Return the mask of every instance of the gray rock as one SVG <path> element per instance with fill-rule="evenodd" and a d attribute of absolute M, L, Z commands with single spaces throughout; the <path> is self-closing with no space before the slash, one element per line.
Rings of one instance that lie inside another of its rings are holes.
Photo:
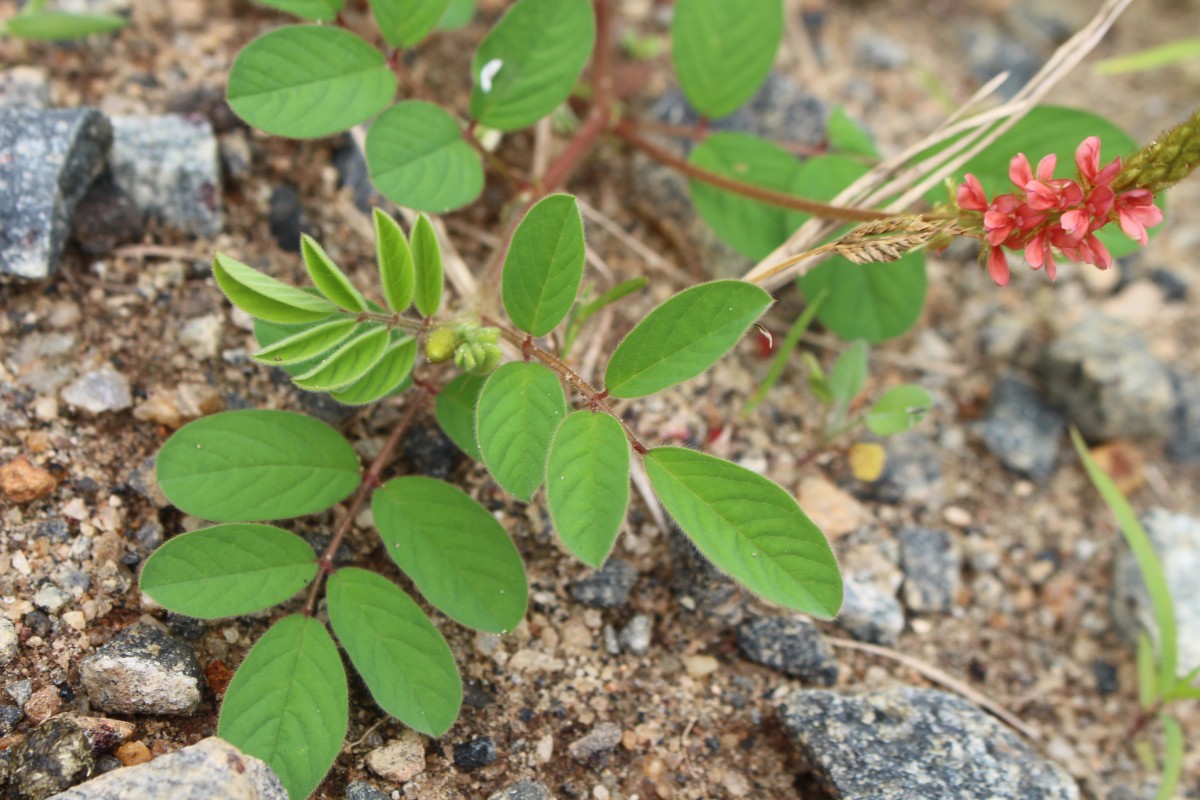
<path fill-rule="evenodd" d="M 607 756 L 621 741 L 623 732 L 621 728 L 614 723 L 605 721 L 598 724 L 589 732 L 568 746 L 568 753 L 577 761 L 595 766 L 602 766 L 606 762 Z"/>
<path fill-rule="evenodd" d="M 901 552 L 901 568 L 904 573 L 903 600 L 910 610 L 921 613 L 946 613 L 952 610 L 955 597 L 959 589 L 962 560 L 961 551 L 952 534 L 946 531 L 917 527 L 901 528 L 897 535 Z"/>
<path fill-rule="evenodd" d="M 106 364 L 100 368 L 86 373 L 62 389 L 61 397 L 68 405 L 93 414 L 123 410 L 133 406 L 129 380 L 110 365 Z"/>
<path fill-rule="evenodd" d="M 0 736 L 5 736 L 9 734 L 24 715 L 21 708 L 12 705 L 2 704 L 0 707 Z M 3 786 L 3 780 L 0 776 L 0 786 Z"/>
<path fill-rule="evenodd" d="M 17 655 L 19 641 L 15 626 L 8 618 L 0 615 L 0 667 L 7 665 Z"/>
<path fill-rule="evenodd" d="M 102 170 L 112 142 L 112 130 L 109 122 L 98 110 L 89 108 L 41 110 L 15 106 L 0 108 L 0 151 L 11 156 L 0 160 L 0 275 L 32 280 L 47 278 L 57 269 L 76 205 L 92 181 Z"/>
<path fill-rule="evenodd" d="M 546 786 L 540 782 L 525 779 L 489 796 L 487 800 L 555 800 L 554 796 Z"/>
<path fill-rule="evenodd" d="M 982 83 L 990 80 L 1002 72 L 1008 72 L 1009 76 L 998 89 L 998 93 L 1006 99 L 1010 98 L 1035 75 L 1041 64 L 1041 59 L 1036 51 L 1024 42 L 1005 33 L 988 23 L 982 23 L 969 27 L 964 33 L 965 42 L 964 49 L 968 56 L 970 72 Z"/>
<path fill-rule="evenodd" d="M 855 37 L 854 46 L 855 60 L 864 67 L 891 70 L 899 69 L 907 63 L 909 58 L 907 48 L 904 43 L 891 38 L 876 31 L 864 31 Z"/>
<path fill-rule="evenodd" d="M 191 649 L 156 627 L 148 625 L 136 625 L 124 629 L 110 642 L 80 661 L 81 682 L 93 705 L 109 712 L 129 714 L 189 714 L 195 711 L 201 699 L 201 673 L 199 665 Z"/>
<path fill-rule="evenodd" d="M 215 737 L 209 737 L 195 744 L 140 765 L 113 770 L 56 796 L 53 800 L 127 800 L 132 797 L 141 800 L 210 800 L 215 797 L 224 800 L 288 800 L 287 792 L 269 766 L 260 760 L 242 753 L 235 746 Z"/>
<path fill-rule="evenodd" d="M 0 72 L 0 106 L 22 106 L 39 109 L 46 108 L 50 103 L 50 87 L 45 70 L 30 66 L 16 66 Z"/>
<path fill-rule="evenodd" d="M 605 624 L 602 630 L 602 635 L 605 651 L 610 655 L 619 655 L 621 648 L 615 628 L 611 625 Z"/>
<path fill-rule="evenodd" d="M 1167 454 L 1174 460 L 1187 464 L 1200 464 L 1200 376 L 1173 375 L 1178 402 L 1172 417 L 1171 434 L 1166 445 Z"/>
<path fill-rule="evenodd" d="M 1153 545 L 1165 575 L 1167 586 L 1173 600 L 1177 627 L 1178 655 L 1177 674 L 1181 676 L 1200 664 L 1200 583 L 1195 579 L 1200 572 L 1200 519 L 1186 514 L 1173 514 L 1163 509 L 1152 509 L 1141 520 Z M 1152 605 L 1135 558 L 1121 536 L 1122 543 L 1114 563 L 1112 607 L 1113 620 L 1121 634 L 1132 644 L 1136 644 L 1139 632 L 1146 631 L 1157 646 L 1160 633 L 1155 622 Z"/>
<path fill-rule="evenodd" d="M 347 786 L 344 796 L 345 800 L 389 800 L 389 795 L 368 783 L 361 781 L 354 781 Z"/>
<path fill-rule="evenodd" d="M 844 575 L 844 599 L 836 620 L 836 624 L 857 640 L 888 646 L 894 645 L 905 626 L 905 616 L 902 606 L 895 597 L 884 592 L 871 583 L 858 581 Z"/>
<path fill-rule="evenodd" d="M 942 453 L 934 441 L 920 431 L 913 431 L 890 437 L 884 443 L 886 454 L 884 470 L 876 481 L 869 486 L 879 501 L 890 503 L 937 504 L 941 501 L 943 479 Z"/>
<path fill-rule="evenodd" d="M 648 652 L 651 642 L 653 622 L 649 616 L 642 614 L 637 614 L 622 629 L 618 636 L 619 644 L 625 651 L 635 655 L 643 655 Z"/>
<path fill-rule="evenodd" d="M 155 456 L 150 456 L 145 459 L 129 473 L 127 480 L 128 487 L 151 502 L 157 508 L 165 508 L 171 504 L 161 489 L 156 478 L 155 465 Z M 147 532 L 145 541 L 148 546 L 155 539 L 161 544 L 163 532 L 159 523 L 159 530 Z M 139 544 L 143 541 L 139 535 Z M 154 520 L 154 524 L 158 524 L 158 520 Z"/>
<path fill-rule="evenodd" d="M 636 569 L 627 562 L 617 558 L 609 558 L 601 570 L 593 573 L 575 583 L 572 587 L 572 596 L 583 605 L 598 608 L 616 608 L 625 604 L 638 576 Z"/>
<path fill-rule="evenodd" d="M 52 719 L 34 730 L 26 740 L 13 749 L 9 779 L 9 789 L 12 800 L 43 800 L 90 777 L 95 765 L 91 744 L 83 730 L 71 721 L 63 719 Z"/>
<path fill-rule="evenodd" d="M 45 584 L 34 594 L 33 601 L 36 606 L 52 614 L 57 614 L 68 603 L 73 599 L 71 595 L 52 584 Z"/>
<path fill-rule="evenodd" d="M 1070 420 L 1090 439 L 1162 437 L 1170 433 L 1172 416 L 1176 406 L 1175 395 L 1169 370 L 1152 356 L 1143 339 L 1121 323 L 1094 312 L 1053 341 L 1043 356 L 1039 369 L 1045 381 L 1048 399 L 1065 410 Z"/>
<path fill-rule="evenodd" d="M 33 692 L 31 679 L 22 679 L 6 684 L 5 691 L 19 706 L 23 706 L 28 702 L 31 697 Z"/>
<path fill-rule="evenodd" d="M 1039 756 L 1006 727 L 960 697 L 936 690 L 903 687 L 849 696 L 825 690 L 794 690 L 779 708 L 780 721 L 798 748 L 808 771 L 835 798 L 849 800 L 994 800 L 1004 797 L 1025 800 L 1077 800 L 1078 788 L 1064 770 Z"/>
<path fill-rule="evenodd" d="M 159 116 L 119 116 L 112 119 L 114 135 L 110 163 L 115 183 L 131 196 L 146 215 L 160 219 L 184 232 L 210 237 L 220 232 L 222 225 L 220 170 L 217 143 L 210 121 L 199 115 L 168 114 Z"/>
<path fill-rule="evenodd" d="M 807 683 L 826 687 L 836 684 L 839 668 L 831 645 L 810 620 L 796 616 L 755 617 L 737 628 L 737 643 L 746 656 L 757 663 L 799 678 Z"/>
<path fill-rule="evenodd" d="M 978 430 L 988 450 L 1009 469 L 1037 480 L 1047 479 L 1055 468 L 1061 439 L 1066 429 L 1066 422 L 1059 412 L 1042 399 L 1026 381 L 1013 375 L 1004 375 L 996 381 L 986 418 L 978 425 Z"/>

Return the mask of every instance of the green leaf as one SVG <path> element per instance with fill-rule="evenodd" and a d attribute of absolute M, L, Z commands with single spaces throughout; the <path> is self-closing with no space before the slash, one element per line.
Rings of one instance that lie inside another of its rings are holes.
<path fill-rule="evenodd" d="M 109 33 L 118 30 L 128 24 L 128 20 L 121 16 L 105 14 L 81 14 L 53 11 L 44 12 L 16 14 L 0 24 L 0 31 L 19 38 L 41 41 L 58 41 L 82 38 L 89 35 Z"/>
<path fill-rule="evenodd" d="M 312 359 L 331 349 L 348 337 L 358 325 L 355 319 L 343 317 L 305 328 L 253 353 L 252 357 L 262 363 L 274 366 L 281 366 L 299 363 Z"/>
<path fill-rule="evenodd" d="M 437 26 L 441 30 L 456 30 L 467 26 L 474 17 L 476 4 L 475 0 L 451 0 Z"/>
<path fill-rule="evenodd" d="M 730 192 L 694 178 L 688 178 L 691 196 L 697 211 L 705 222 L 723 241 L 748 258 L 760 260 L 785 241 L 796 227 L 789 225 L 789 215 L 785 209 Z M 692 150 L 688 161 L 694 165 L 741 182 L 780 192 L 792 192 L 801 163 L 795 156 L 772 143 L 747 134 L 722 132 L 710 135 Z M 812 196 L 804 187 L 799 192 L 805 196 Z"/>
<path fill-rule="evenodd" d="M 1162 774 L 1155 800 L 1171 800 L 1177 796 L 1176 792 L 1182 773 L 1184 753 L 1184 738 L 1182 729 L 1175 718 L 1165 713 L 1159 713 L 1159 719 L 1164 729 L 1164 749 Z"/>
<path fill-rule="evenodd" d="M 169 500 L 185 513 L 220 523 L 285 519 L 323 511 L 347 497 L 360 483 L 358 458 L 351 444 L 328 425 L 302 414 L 273 410 L 240 410 L 211 415 L 189 423 L 174 433 L 157 453 L 156 472 L 160 487 Z"/>
<path fill-rule="evenodd" d="M 893 388 L 883 395 L 868 412 L 865 418 L 866 425 L 871 432 L 879 436 L 887 436 L 902 433 L 916 426 L 928 413 L 932 405 L 932 399 L 926 391 L 915 385 L 907 384 Z"/>
<path fill-rule="evenodd" d="M 742 467 L 707 454 L 676 447 L 653 448 L 645 457 L 645 466 L 653 488 L 669 513 L 710 562 L 753 592 L 777 604 L 826 619 L 836 615 L 842 601 L 842 582 L 835 556 L 821 531 L 804 513 L 791 495 L 769 480 Z"/>
<path fill-rule="evenodd" d="M 573 413 L 562 422 L 550 448 L 546 469 L 548 506 L 555 529 L 570 551 L 586 563 L 599 570 L 612 548 L 628 506 L 630 467 L 629 445 L 621 424 L 611 415 L 584 409 Z"/>
<path fill-rule="evenodd" d="M 367 309 L 366 301 L 346 276 L 328 256 L 320 245 L 306 233 L 301 235 L 301 252 L 309 274 L 314 284 L 321 294 L 341 309 L 354 313 L 362 312 Z"/>
<path fill-rule="evenodd" d="M 409 48 L 417 44 L 433 30 L 448 8 L 450 0 L 370 0 L 370 6 L 380 31 L 390 46 L 398 48 Z"/>
<path fill-rule="evenodd" d="M 286 601 L 310 583 L 317 573 L 317 559 L 312 546 L 291 532 L 267 525 L 235 523 L 203 528 L 171 538 L 151 555 L 142 569 L 140 580 L 141 589 L 158 603 L 173 612 L 201 619 L 212 619 L 251 614 Z"/>
<path fill-rule="evenodd" d="M 435 416 L 442 429 L 461 450 L 478 462 L 483 460 L 479 449 L 475 432 L 476 404 L 486 377 L 464 374 L 458 376 L 445 386 L 435 399 Z"/>
<path fill-rule="evenodd" d="M 503 131 L 511 131 L 528 127 L 551 112 L 568 97 L 592 52 L 595 41 L 595 21 L 592 5 L 588 0 L 517 0 L 478 46 L 471 68 L 475 80 L 470 109 L 472 117 L 487 127 Z"/>
<path fill-rule="evenodd" d="M 837 105 L 833 110 L 827 124 L 827 133 L 830 146 L 837 152 L 872 157 L 878 157 L 878 151 L 872 138 L 858 123 L 849 116 L 841 105 Z M 839 187 L 838 191 L 845 187 Z"/>
<path fill-rule="evenodd" d="M 769 73 L 782 38 L 784 17 L 782 0 L 677 0 L 671 30 L 673 62 L 683 91 L 690 103 L 704 116 L 714 119 L 728 115 L 752 97 Z"/>
<path fill-rule="evenodd" d="M 298 387 L 312 391 L 330 391 L 347 387 L 367 374 L 383 357 L 391 340 L 388 329 L 381 325 L 363 326 L 357 334 L 310 370 L 295 377 L 294 382 Z"/>
<path fill-rule="evenodd" d="M 456 487 L 428 477 L 410 476 L 389 480 L 372 496 L 372 509 L 376 526 L 390 556 L 429 602 L 458 622 L 480 630 L 505 633 L 513 629 L 525 615 L 528 587 L 520 555 L 505 531 L 489 511 Z"/>
<path fill-rule="evenodd" d="M 829 389 L 836 403 L 844 408 L 848 406 L 863 388 L 867 375 L 867 362 L 868 348 L 865 342 L 855 341 L 839 356 L 829 375 Z"/>
<path fill-rule="evenodd" d="M 622 398 L 633 398 L 648 395 L 699 375 L 732 348 L 750 326 L 772 302 L 769 294 L 753 284 L 735 280 L 721 280 L 695 286 L 681 292 L 652 311 L 621 341 L 608 363 L 604 384 L 611 395 Z"/>
<path fill-rule="evenodd" d="M 406 235 L 393 217 L 377 207 L 373 214 L 376 242 L 377 260 L 383 292 L 388 306 L 393 312 L 402 313 L 411 305 L 415 283 L 415 270 L 413 257 Z"/>
<path fill-rule="evenodd" d="M 351 32 L 337 27 L 298 25 L 276 29 L 253 40 L 239 53 L 230 71 L 227 86 L 227 99 L 234 112 L 252 126 L 272 134 L 294 138 L 315 138 L 343 131 L 381 112 L 391 101 L 396 92 L 397 80 L 381 52 Z"/>
<path fill-rule="evenodd" d="M 264 5 L 270 6 L 309 20 L 325 22 L 333 22 L 344 3 L 344 0 L 258 0 Z"/>
<path fill-rule="evenodd" d="M 383 112 L 368 129 L 366 140 L 366 158 L 371 181 L 385 197 L 405 207 L 437 213 L 453 210 L 473 201 L 482 191 L 484 177 L 480 157 L 465 139 L 457 121 L 439 106 L 422 101 L 408 100 L 397 104 Z"/>
<path fill-rule="evenodd" d="M 541 363 L 512 362 L 502 366 L 487 379 L 477 401 L 477 435 L 482 459 L 502 489 L 527 503 L 544 478 L 547 453 L 555 431 L 567 413 L 566 401 L 559 379 Z"/>
<path fill-rule="evenodd" d="M 1108 474 L 1095 462 L 1078 430 L 1071 426 L 1070 431 L 1072 442 L 1089 478 L 1113 514 L 1138 565 L 1141 576 L 1149 595 L 1159 636 L 1159 687 L 1171 687 L 1176 681 L 1178 653 L 1177 631 L 1174 605 L 1163 569 L 1150 538 L 1126 499 Z"/>
<path fill-rule="evenodd" d="M 835 402 L 830 388 L 828 379 L 816 357 L 810 352 L 803 352 L 802 358 L 809 370 L 807 385 L 809 390 L 823 405 L 830 406 Z"/>
<path fill-rule="evenodd" d="M 1136 654 L 1136 666 L 1137 670 L 1139 706 L 1144 710 L 1153 708 L 1163 693 L 1158 683 L 1158 676 L 1156 670 L 1154 648 L 1149 636 L 1143 631 L 1138 631 Z"/>
<path fill-rule="evenodd" d="M 290 286 L 218 252 L 214 255 L 213 272 L 219 287 L 231 303 L 254 317 L 272 322 L 288 324 L 316 321 L 324 318 L 337 311 L 337 307 L 323 298 L 311 294 L 299 288 Z"/>
<path fill-rule="evenodd" d="M 546 197 L 533 206 L 517 227 L 508 250 L 502 274 L 503 301 L 508 315 L 519 329 L 536 336 L 546 335 L 565 317 L 575 300 L 582 277 L 585 258 L 584 232 L 582 218 L 575 198 L 565 194 L 555 194 Z"/>
<path fill-rule="evenodd" d="M 293 800 L 308 797 L 320 783 L 341 750 L 348 727 L 348 687 L 340 655 L 330 635 L 318 620 L 293 614 L 278 621 L 251 649 L 227 688 L 218 722 L 217 735 L 245 752 L 266 762 L 276 773 Z"/>
<path fill-rule="evenodd" d="M 1181 63 L 1187 60 L 1200 58 L 1200 37 L 1175 39 L 1160 45 L 1141 50 L 1122 56 L 1101 60 L 1094 65 L 1094 70 L 1097 75 L 1109 75 L 1157 69 Z"/>
<path fill-rule="evenodd" d="M 455 721 L 462 701 L 462 685 L 452 652 L 441 634 L 410 596 L 382 576 L 362 569 L 342 568 L 328 579 L 327 594 L 330 623 L 354 665 L 381 708 L 415 730 L 434 737 L 444 735 Z"/>
<path fill-rule="evenodd" d="M 435 231 L 427 216 L 421 214 L 413 227 L 411 244 L 415 267 L 415 293 L 414 302 L 419 313 L 425 317 L 433 317 L 440 308 L 443 292 L 443 271 L 440 245 Z"/>
<path fill-rule="evenodd" d="M 365 375 L 342 389 L 331 391 L 330 396 L 335 400 L 347 405 L 366 405 L 395 393 L 410 377 L 417 350 L 417 344 L 414 338 L 408 337 L 390 343 L 380 359 Z"/>

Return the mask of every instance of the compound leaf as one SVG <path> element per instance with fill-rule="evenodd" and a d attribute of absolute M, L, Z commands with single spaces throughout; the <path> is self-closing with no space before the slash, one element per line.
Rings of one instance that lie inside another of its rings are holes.
<path fill-rule="evenodd" d="M 373 214 L 376 242 L 377 260 L 383 292 L 388 306 L 393 312 L 402 313 L 408 308 L 412 301 L 415 283 L 415 272 L 413 256 L 406 236 L 393 217 L 377 207 Z"/>
<path fill-rule="evenodd" d="M 387 351 L 390 340 L 390 332 L 383 325 L 363 326 L 361 331 L 310 370 L 295 377 L 293 382 L 301 388 L 312 391 L 329 391 L 344 388 L 361 378 L 379 362 Z"/>
<path fill-rule="evenodd" d="M 681 292 L 652 311 L 621 341 L 608 363 L 605 375 L 605 386 L 611 395 L 623 398 L 634 398 L 648 395 L 699 375 L 732 348 L 750 326 L 771 304 L 771 295 L 755 285 L 737 280 L 721 280 L 695 286 Z"/>
<path fill-rule="evenodd" d="M 258 0 L 264 5 L 270 6 L 309 20 L 325 22 L 330 22 L 334 20 L 344 3 L 344 0 Z"/>
<path fill-rule="evenodd" d="M 0 32 L 24 39 L 42 41 L 58 41 L 82 38 L 89 35 L 108 33 L 118 30 L 128 24 L 128 20 L 122 16 L 107 14 L 80 14 L 57 11 L 42 11 L 34 13 L 19 13 L 0 23 Z"/>
<path fill-rule="evenodd" d="M 449 211 L 467 204 L 479 196 L 483 186 L 483 170 L 479 155 L 464 138 L 458 123 L 448 112 L 436 105 L 422 101 L 409 100 L 397 104 L 381 114 L 369 128 L 366 137 L 366 158 L 371 180 L 385 197 L 405 207 L 437 213 Z"/>
<path fill-rule="evenodd" d="M 507 633 L 521 621 L 526 608 L 528 590 L 521 557 L 505 530 L 489 511 L 456 487 L 428 477 L 410 476 L 390 480 L 373 494 L 371 503 L 376 527 L 392 559 L 407 574 L 430 603 L 460 623 L 480 630 Z"/>
<path fill-rule="evenodd" d="M 295 364 L 314 358 L 331 349 L 348 337 L 358 324 L 356 320 L 349 318 L 340 318 L 303 329 L 253 353 L 252 357 L 262 363 L 274 366 L 281 366 Z"/>
<path fill-rule="evenodd" d="M 926 391 L 916 385 L 906 384 L 892 389 L 883 395 L 868 412 L 865 418 L 866 425 L 871 432 L 881 437 L 905 432 L 915 426 L 926 416 L 932 405 L 932 399 Z"/>
<path fill-rule="evenodd" d="M 538 363 L 511 362 L 498 368 L 483 386 L 477 404 L 477 431 L 479 446 L 484 462 L 502 489 L 528 503 L 545 476 L 546 457 L 553 434 L 567 413 L 565 397 L 559 380 L 549 369 Z"/>
<path fill-rule="evenodd" d="M 629 501 L 630 458 L 628 441 L 620 423 L 612 415 L 585 410 L 573 412 L 561 424 L 551 445 L 546 468 L 547 500 L 554 527 L 570 551 L 586 563 L 599 570 L 612 548 Z"/>
<path fill-rule="evenodd" d="M 782 38 L 784 18 L 782 0 L 742 0 L 736 3 L 725 0 L 677 0 L 671 31 L 671 53 L 682 90 L 689 101 L 702 115 L 714 119 L 729 115 L 751 97 L 767 77 Z"/>
<path fill-rule="evenodd" d="M 391 343 L 377 363 L 362 377 L 342 389 L 330 392 L 330 396 L 335 400 L 347 405 L 366 405 L 396 392 L 409 379 L 416 356 L 417 346 L 415 339 L 408 337 Z"/>
<path fill-rule="evenodd" d="M 463 452 L 478 461 L 482 461 L 475 432 L 476 404 L 486 377 L 464 374 L 452 380 L 437 396 L 435 402 L 435 416 L 442 429 Z"/>
<path fill-rule="evenodd" d="M 217 735 L 273 767 L 291 798 L 308 798 L 329 770 L 342 747 L 348 727 L 348 686 L 340 655 L 330 635 L 318 620 L 293 614 L 278 621 L 251 649 L 227 688 L 219 717 Z"/>
<path fill-rule="evenodd" d="M 517 327 L 534 336 L 542 336 L 550 332 L 566 315 L 574 302 L 582 277 L 585 258 L 585 247 L 582 217 L 574 197 L 564 194 L 554 194 L 539 201 L 521 221 L 514 234 L 506 258 L 502 275 L 503 300 L 507 313 Z"/>
<path fill-rule="evenodd" d="M 290 286 L 221 253 L 216 253 L 213 262 L 213 273 L 219 287 L 231 303 L 254 317 L 271 322 L 290 324 L 316 321 L 324 318 L 337 311 L 337 307 L 327 300 L 296 287 Z"/>
<path fill-rule="evenodd" d="M 340 308 L 355 313 L 365 311 L 367 307 L 366 301 L 342 271 L 328 256 L 320 245 L 306 233 L 301 236 L 301 252 L 309 274 L 319 292 L 329 300 Z"/>
<path fill-rule="evenodd" d="M 595 20 L 592 5 L 588 0 L 518 0 L 491 30 L 478 47 L 471 68 L 476 83 L 471 98 L 471 115 L 482 124 L 501 131 L 511 131 L 528 127 L 552 111 L 567 98 L 592 52 L 595 40 Z"/>
<path fill-rule="evenodd" d="M 327 596 L 330 622 L 335 633 L 381 708 L 415 730 L 435 737 L 444 734 L 455 721 L 462 701 L 462 685 L 452 652 L 442 635 L 410 596 L 384 577 L 362 569 L 342 568 L 328 579 Z"/>
<path fill-rule="evenodd" d="M 707 454 L 676 447 L 653 448 L 645 457 L 646 472 L 659 499 L 687 536 L 713 564 L 752 591 L 777 604 L 822 618 L 832 618 L 842 603 L 842 582 L 835 556 L 820 529 L 805 515 L 792 496 L 768 479 L 745 468 Z"/>
<path fill-rule="evenodd" d="M 390 46 L 400 48 L 408 48 L 417 44 L 435 28 L 450 4 L 450 0 L 370 0 L 370 5 L 380 31 Z"/>
<path fill-rule="evenodd" d="M 298 25 L 280 28 L 262 35 L 248 44 L 235 59 L 227 82 L 227 98 L 233 110 L 250 125 L 272 134 L 294 138 L 315 138 L 345 130 L 379 113 L 390 103 L 396 91 L 397 80 L 380 51 L 349 31 L 331 26 Z"/>
<path fill-rule="evenodd" d="M 170 437 L 157 454 L 156 471 L 160 487 L 170 501 L 186 513 L 217 522 L 240 522 L 285 519 L 323 511 L 346 497 L 360 485 L 359 462 L 353 447 L 331 427 L 309 416 L 285 411 L 252 409 L 219 413 L 190 422 Z"/>
<path fill-rule="evenodd" d="M 236 523 L 203 528 L 171 538 L 151 555 L 142 569 L 140 583 L 142 590 L 164 607 L 174 612 L 201 619 L 212 619 L 250 614 L 283 602 L 307 586 L 317 573 L 317 558 L 310 544 L 291 532 L 268 525 Z"/>
<path fill-rule="evenodd" d="M 415 291 L 414 302 L 419 313 L 426 317 L 433 317 L 440 307 L 443 293 L 443 270 L 440 246 L 436 233 L 427 216 L 421 214 L 413 227 L 411 245 L 413 253 L 415 269 Z"/>

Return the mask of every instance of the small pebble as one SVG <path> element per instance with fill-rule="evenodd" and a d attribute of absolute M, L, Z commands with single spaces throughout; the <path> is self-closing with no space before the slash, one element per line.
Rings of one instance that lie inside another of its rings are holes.
<path fill-rule="evenodd" d="M 606 755 L 620 744 L 622 737 L 622 731 L 621 727 L 611 722 L 600 722 L 590 732 L 568 746 L 568 751 L 572 758 L 583 763 L 589 763 L 595 766 L 601 766 Z"/>
<path fill-rule="evenodd" d="M 371 751 L 366 758 L 368 768 L 377 775 L 387 780 L 400 784 L 407 783 L 426 769 L 425 746 L 419 734 L 410 733 Z"/>
<path fill-rule="evenodd" d="M 460 770 L 469 771 L 486 766 L 496 760 L 498 754 L 496 746 L 491 737 L 484 736 L 458 743 L 454 747 L 454 763 Z"/>
<path fill-rule="evenodd" d="M 621 646 L 628 652 L 635 655 L 643 655 L 647 653 L 650 647 L 652 634 L 652 620 L 647 615 L 639 614 L 634 616 L 620 632 L 618 639 Z"/>
<path fill-rule="evenodd" d="M 683 658 L 684 667 L 688 674 L 695 678 L 705 677 L 717 671 L 719 667 L 719 662 L 713 656 L 707 655 L 688 655 Z"/>
<path fill-rule="evenodd" d="M 123 410 L 132 406 L 132 397 L 128 379 L 109 365 L 105 365 L 99 369 L 88 372 L 64 388 L 61 393 L 63 401 L 75 408 L 94 414 Z"/>
<path fill-rule="evenodd" d="M 744 654 L 754 662 L 799 678 L 807 683 L 822 686 L 831 686 L 836 683 L 839 669 L 832 647 L 812 622 L 799 616 L 786 617 L 757 617 L 744 623 L 737 628 L 737 642 Z"/>
<path fill-rule="evenodd" d="M 363 781 L 355 781 L 347 785 L 343 800 L 389 800 L 389 795 L 369 784 Z"/>
<path fill-rule="evenodd" d="M 200 703 L 201 671 L 192 649 L 156 627 L 148 625 L 134 625 L 123 630 L 110 642 L 80 661 L 80 680 L 93 706 L 110 712 L 128 714 L 192 714 Z"/>
<path fill-rule="evenodd" d="M 489 796 L 487 800 L 554 800 L 552 793 L 543 783 L 526 779 L 503 789 Z"/>
<path fill-rule="evenodd" d="M 572 587 L 572 596 L 583 605 L 595 608 L 616 608 L 625 604 L 638 576 L 634 567 L 627 562 L 617 558 L 610 558 L 601 570 L 593 573 L 575 583 Z"/>
<path fill-rule="evenodd" d="M 120 760 L 123 766 L 133 766 L 151 761 L 154 757 L 149 748 L 144 742 L 139 740 L 134 742 L 129 742 L 120 746 L 114 751 L 114 755 Z"/>
<path fill-rule="evenodd" d="M 5 666 L 15 657 L 18 651 L 19 638 L 13 622 L 6 617 L 0 615 L 0 666 Z"/>
<path fill-rule="evenodd" d="M 17 457 L 0 468 L 0 493 L 12 503 L 23 504 L 47 495 L 56 489 L 58 483 L 51 473 L 30 463 L 24 455 Z"/>

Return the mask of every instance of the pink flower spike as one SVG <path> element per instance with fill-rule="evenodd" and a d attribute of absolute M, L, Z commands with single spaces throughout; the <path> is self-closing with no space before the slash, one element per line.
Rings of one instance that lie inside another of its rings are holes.
<path fill-rule="evenodd" d="M 1112 264 L 1112 258 L 1110 253 L 1106 247 L 1098 238 L 1091 234 L 1084 238 L 1083 244 L 1090 250 L 1090 257 L 1087 261 L 1102 270 L 1106 270 L 1110 268 Z"/>
<path fill-rule="evenodd" d="M 1152 193 L 1145 189 L 1133 189 L 1116 197 L 1114 204 L 1120 226 L 1124 233 L 1144 246 L 1148 245 L 1148 237 L 1145 227 L 1153 227 L 1161 222 L 1163 218 L 1162 212 L 1154 205 Z"/>
<path fill-rule="evenodd" d="M 987 267 L 989 276 L 998 287 L 1005 287 L 1009 283 L 1010 275 L 1007 259 L 1007 257 L 1001 247 L 992 247 L 990 250 Z"/>
<path fill-rule="evenodd" d="M 1094 184 L 1099 170 L 1100 150 L 1100 139 L 1095 136 L 1088 137 L 1080 144 L 1075 152 L 1075 162 L 1081 177 Z"/>
<path fill-rule="evenodd" d="M 1052 179 L 1056 165 L 1057 158 L 1055 154 L 1049 154 L 1039 162 L 1037 170 L 1037 180 L 1041 182 L 1048 182 Z"/>
<path fill-rule="evenodd" d="M 1009 174 L 1010 179 L 1014 185 L 1023 190 L 1025 189 L 1026 185 L 1034 180 L 1034 176 L 1027 158 L 1024 153 L 1019 153 L 1011 159 L 1010 163 Z"/>
<path fill-rule="evenodd" d="M 986 195 L 978 179 L 972 174 L 966 174 L 964 183 L 957 188 L 957 201 L 960 208 L 965 210 L 986 211 L 988 206 Z"/>

